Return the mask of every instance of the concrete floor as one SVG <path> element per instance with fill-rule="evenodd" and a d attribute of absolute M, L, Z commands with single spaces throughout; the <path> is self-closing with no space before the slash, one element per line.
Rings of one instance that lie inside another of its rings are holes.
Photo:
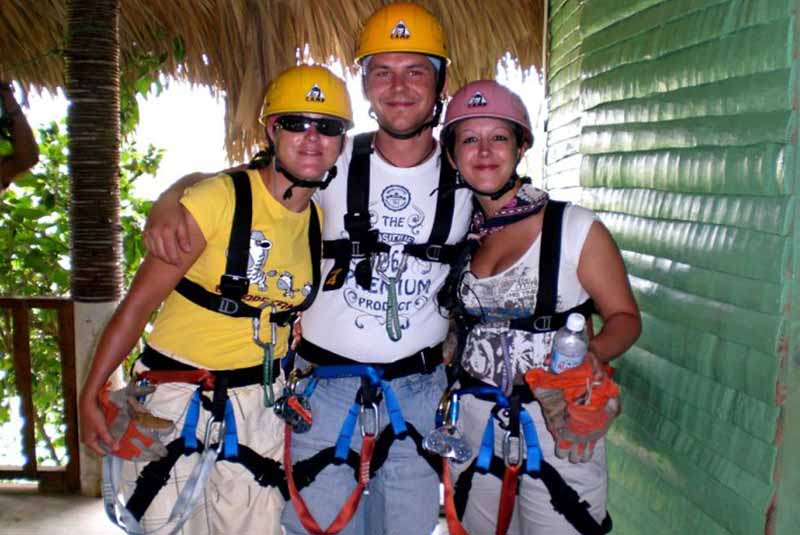
<path fill-rule="evenodd" d="M 59 495 L 55 494 L 43 495 L 36 492 L 36 486 L 0 487 L 0 535 L 114 535 L 123 533 L 106 518 L 101 499 L 69 495 Z M 441 520 L 440 525 L 432 535 L 447 535 L 446 524 Z"/>
<path fill-rule="evenodd" d="M 69 495 L 50 494 L 46 495 L 38 494 L 35 488 L 21 486 L 17 488 L 4 487 L 0 489 L 0 533 L 7 535 L 104 535 L 122 532 L 112 525 L 106 516 L 100 499 Z"/>

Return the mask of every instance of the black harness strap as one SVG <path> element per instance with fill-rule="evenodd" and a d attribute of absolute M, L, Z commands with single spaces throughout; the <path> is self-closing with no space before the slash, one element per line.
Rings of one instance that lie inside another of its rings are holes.
<path fill-rule="evenodd" d="M 250 231 L 252 222 L 252 193 L 249 178 L 246 172 L 240 172 L 231 174 L 235 195 L 235 204 L 228 247 L 225 273 L 220 278 L 220 290 L 223 296 L 235 300 L 240 300 L 247 292 L 249 285 L 249 281 L 246 274 L 249 254 Z"/>
<path fill-rule="evenodd" d="M 347 212 L 344 216 L 344 226 L 349 238 L 323 241 L 323 257 L 336 260 L 323 285 L 323 292 L 341 288 L 346 280 L 353 259 L 359 259 L 354 269 L 355 282 L 364 289 L 370 289 L 372 279 L 371 254 L 386 253 L 391 250 L 389 244 L 380 241 L 378 230 L 371 227 L 369 209 L 370 175 L 370 160 L 373 150 L 374 132 L 356 135 L 353 141 L 353 150 L 348 170 L 347 201 Z M 458 246 L 446 244 L 451 229 L 456 197 L 452 193 L 456 179 L 455 172 L 443 154 L 441 160 L 436 212 L 430 237 L 427 243 L 405 244 L 404 253 L 426 261 L 452 263 L 457 256 Z"/>
<path fill-rule="evenodd" d="M 160 490 L 166 485 L 170 478 L 172 469 L 180 457 L 203 452 L 205 448 L 202 442 L 198 442 L 197 448 L 186 448 L 182 437 L 178 437 L 167 446 L 168 453 L 164 458 L 148 463 L 137 478 L 135 489 L 128 501 L 126 507 L 136 520 L 140 520 Z M 254 480 L 264 487 L 276 487 L 287 501 L 289 495 L 284 473 L 281 463 L 268 457 L 264 457 L 245 445 L 238 444 L 238 456 L 234 458 L 226 458 L 221 454 L 217 461 L 226 461 L 240 464 L 253 474 Z M 217 448 L 218 444 L 210 444 L 211 449 Z"/>
<path fill-rule="evenodd" d="M 542 459 L 539 473 L 527 473 L 530 477 L 541 479 L 551 496 L 551 503 L 555 511 L 562 515 L 575 529 L 583 535 L 605 535 L 612 530 L 612 521 L 608 512 L 600 524 L 589 514 L 589 504 L 581 500 L 576 491 L 569 485 L 552 465 Z M 469 493 L 472 486 L 472 480 L 476 471 L 480 473 L 489 473 L 502 481 L 505 470 L 505 463 L 500 457 L 492 456 L 489 469 L 485 472 L 477 468 L 475 459 L 459 477 L 454 487 L 454 500 L 458 517 L 462 520 L 466 507 Z"/>
<path fill-rule="evenodd" d="M 171 476 L 171 471 L 178 459 L 182 455 L 189 455 L 202 450 L 203 444 L 198 441 L 198 449 L 185 448 L 183 437 L 178 437 L 166 446 L 168 452 L 166 456 L 156 461 L 152 461 L 146 465 L 137 478 L 135 489 L 128 501 L 126 507 L 137 521 L 141 520 L 145 512 L 161 489 L 166 485 Z"/>
<path fill-rule="evenodd" d="M 542 333 L 556 331 L 565 325 L 569 314 L 578 313 L 587 318 L 596 311 L 593 301 L 589 299 L 582 303 L 565 311 L 556 312 L 558 296 L 558 286 L 564 211 L 566 206 L 566 202 L 550 200 L 546 205 L 542 224 L 539 265 L 539 283 L 537 291 L 536 304 L 533 315 L 509 320 L 509 328 L 534 333 Z M 465 330 L 463 336 L 483 318 L 466 313 L 461 306 L 458 314 L 459 320 Z M 457 291 L 457 287 L 453 286 L 449 291 Z M 455 278 L 450 284 L 458 284 Z"/>
<path fill-rule="evenodd" d="M 354 479 L 358 482 L 360 459 L 359 453 L 350 448 L 347 459 L 343 461 L 335 458 L 335 446 L 329 446 L 310 457 L 294 463 L 292 471 L 298 491 L 310 485 L 327 466 L 333 464 L 345 464 L 351 467 L 354 473 Z M 403 437 L 396 436 L 391 425 L 387 425 L 378 436 L 370 465 L 370 479 L 374 476 L 387 460 L 391 447 L 395 440 L 402 439 L 406 436 L 414 441 L 417 452 L 430 466 L 437 474 L 441 475 L 441 457 L 425 450 L 422 445 L 423 437 L 410 422 L 406 422 L 407 432 Z"/>
<path fill-rule="evenodd" d="M 176 291 L 190 301 L 199 306 L 230 317 L 260 318 L 262 310 L 245 303 L 242 299 L 246 294 L 249 287 L 249 280 L 247 276 L 253 207 L 252 193 L 249 176 L 246 172 L 241 171 L 230 174 L 235 194 L 235 204 L 227 252 L 226 272 L 220 277 L 220 295 L 208 290 L 199 284 L 184 277 L 176 286 Z M 321 230 L 318 212 L 315 203 L 311 200 L 308 238 L 312 264 L 312 291 L 301 304 L 288 310 L 278 311 L 270 315 L 270 321 L 283 325 L 291 321 L 297 313 L 308 308 L 316 296 L 321 278 L 320 268 L 321 256 Z"/>

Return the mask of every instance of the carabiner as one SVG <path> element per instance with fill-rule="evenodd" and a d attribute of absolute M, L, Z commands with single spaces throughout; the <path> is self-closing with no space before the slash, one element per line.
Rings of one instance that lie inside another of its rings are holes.
<path fill-rule="evenodd" d="M 226 427 L 224 419 L 219 421 L 218 444 L 217 443 L 216 453 L 218 454 L 222 451 L 224 444 L 224 438 Z M 213 425 L 215 421 L 212 415 L 208 420 L 206 426 L 203 443 L 205 449 L 209 446 Z"/>
<path fill-rule="evenodd" d="M 300 381 L 312 375 L 313 374 L 314 366 L 308 366 L 303 369 L 298 368 L 294 368 L 289 374 L 286 384 L 286 388 L 293 394 L 297 394 L 297 387 Z"/>
<path fill-rule="evenodd" d="M 380 414 L 377 406 L 374 402 L 367 405 L 362 405 L 359 412 L 359 422 L 361 435 L 362 437 L 369 436 L 376 436 L 380 430 Z M 372 414 L 371 419 L 366 418 L 368 414 Z M 372 424 L 371 429 L 367 424 Z"/>
<path fill-rule="evenodd" d="M 523 442 L 520 436 L 511 436 L 510 431 L 506 431 L 503 440 L 503 458 L 506 466 L 513 467 L 521 466 L 524 458 L 523 451 Z M 513 457 L 514 453 L 517 457 Z"/>

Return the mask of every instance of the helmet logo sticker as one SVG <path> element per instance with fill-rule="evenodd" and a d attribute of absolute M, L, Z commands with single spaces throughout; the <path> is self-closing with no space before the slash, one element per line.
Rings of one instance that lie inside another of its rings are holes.
<path fill-rule="evenodd" d="M 408 39 L 411 37 L 411 33 L 403 20 L 399 20 L 394 27 L 390 35 L 390 39 Z"/>
<path fill-rule="evenodd" d="M 305 100 L 312 102 L 325 102 L 325 96 L 320 87 L 315 83 L 310 89 L 306 95 Z"/>
<path fill-rule="evenodd" d="M 467 107 L 484 107 L 488 105 L 488 102 L 480 91 L 476 91 L 470 98 L 467 103 Z"/>

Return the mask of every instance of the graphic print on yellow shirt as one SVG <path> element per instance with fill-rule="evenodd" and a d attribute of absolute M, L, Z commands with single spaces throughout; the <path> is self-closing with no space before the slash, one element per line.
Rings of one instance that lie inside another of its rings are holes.
<path fill-rule="evenodd" d="M 253 196 L 253 206 L 247 274 L 250 284 L 248 292 L 242 300 L 252 306 L 280 311 L 299 305 L 312 290 L 312 269 L 308 235 L 310 208 L 299 213 L 290 211 L 278 202 L 267 190 L 257 170 L 247 170 Z M 152 347 L 171 357 L 198 367 L 213 369 L 232 369 L 252 366 L 261 363 L 264 351 L 253 342 L 253 327 L 251 318 L 234 318 L 200 307 L 173 291 L 164 302 L 147 341 Z M 197 222 L 207 243 L 202 254 L 184 276 L 215 293 L 220 293 L 219 282 L 226 266 L 226 256 L 235 204 L 235 191 L 229 175 L 218 175 L 187 189 L 180 201 Z M 288 328 L 280 328 L 274 353 L 277 358 L 287 352 Z M 265 342 L 271 340 L 271 325 L 264 313 L 259 338 Z"/>

